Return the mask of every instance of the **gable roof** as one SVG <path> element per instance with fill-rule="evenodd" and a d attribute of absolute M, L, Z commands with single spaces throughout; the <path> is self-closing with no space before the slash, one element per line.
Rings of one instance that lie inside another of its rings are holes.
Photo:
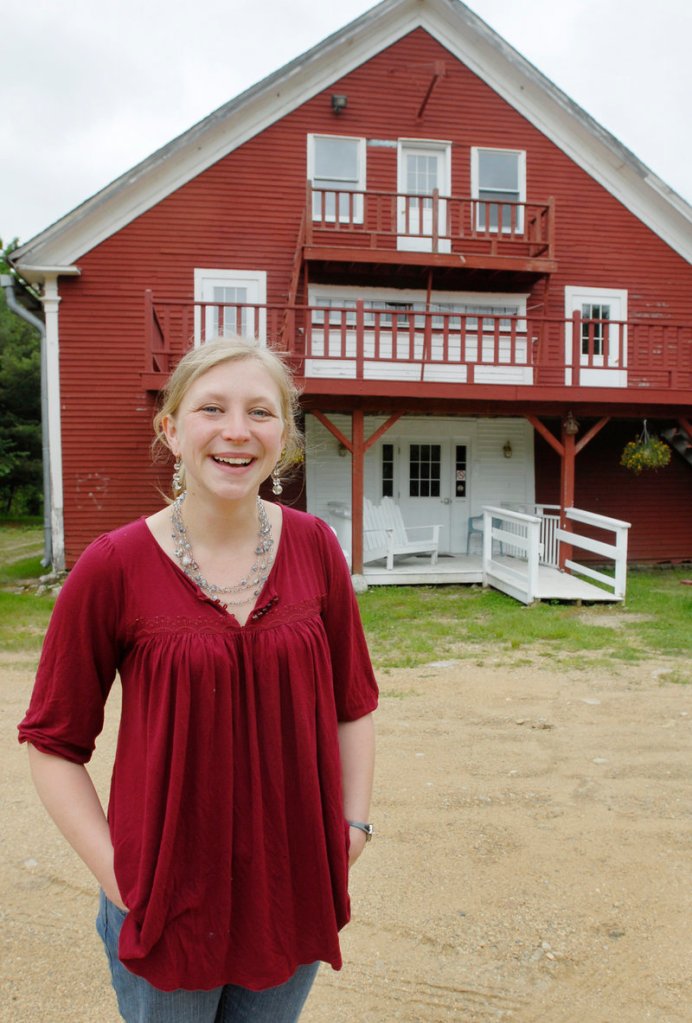
<path fill-rule="evenodd" d="M 76 272 L 74 261 L 213 164 L 397 40 L 420 27 L 428 32 L 675 250 L 692 261 L 692 207 L 459 0 L 386 0 L 223 106 L 120 177 L 15 251 L 12 260 L 29 278 L 41 277 L 47 272 Z"/>

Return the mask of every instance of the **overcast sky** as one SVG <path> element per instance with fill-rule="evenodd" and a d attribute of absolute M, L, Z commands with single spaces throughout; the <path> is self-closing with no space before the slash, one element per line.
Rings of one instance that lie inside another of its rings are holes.
<path fill-rule="evenodd" d="M 230 99 L 375 5 L 364 0 L 112 0 L 34 0 L 29 4 L 5 4 L 0 22 L 0 67 L 2 71 L 2 111 L 0 115 L 0 236 L 5 243 L 15 236 L 25 242 L 140 161 Z M 692 203 L 692 2 L 685 0 L 472 0 L 468 6 L 688 201 Z"/>

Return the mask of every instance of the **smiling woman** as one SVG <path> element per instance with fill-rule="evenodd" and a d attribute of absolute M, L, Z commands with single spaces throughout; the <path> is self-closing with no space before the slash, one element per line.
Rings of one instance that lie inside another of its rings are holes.
<path fill-rule="evenodd" d="M 219 340 L 187 354 L 172 376 L 155 423 L 157 439 L 175 454 L 179 496 L 159 512 L 99 538 L 83 554 L 60 594 L 46 639 L 29 712 L 20 726 L 20 739 L 29 743 L 35 783 L 46 807 L 103 888 L 97 927 L 106 947 L 121 1014 L 126 1021 L 160 1018 L 218 1023 L 298 1019 L 321 959 L 340 969 L 338 930 L 349 920 L 348 872 L 373 831 L 368 822 L 374 752 L 372 718 L 378 694 L 346 562 L 335 536 L 320 519 L 260 499 L 259 486 L 285 462 L 295 462 L 301 444 L 294 421 L 295 391 L 282 361 L 270 351 L 241 340 Z M 122 716 L 107 819 L 86 770 L 116 671 L 122 682 Z"/>

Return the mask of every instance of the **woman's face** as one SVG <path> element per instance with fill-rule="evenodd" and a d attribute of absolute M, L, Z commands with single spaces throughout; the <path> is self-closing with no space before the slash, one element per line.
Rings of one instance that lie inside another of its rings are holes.
<path fill-rule="evenodd" d="M 214 500 L 237 500 L 255 498 L 263 481 L 269 476 L 280 456 L 285 436 L 285 427 L 281 413 L 281 398 L 278 386 L 259 360 L 252 358 L 222 362 L 204 373 L 191 384 L 174 416 L 166 418 L 163 425 L 170 448 L 184 463 L 188 495 Z"/>

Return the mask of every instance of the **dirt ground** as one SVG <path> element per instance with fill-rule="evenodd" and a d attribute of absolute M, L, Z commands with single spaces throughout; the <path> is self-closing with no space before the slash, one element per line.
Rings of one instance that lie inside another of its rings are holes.
<path fill-rule="evenodd" d="M 540 663 L 509 667 L 486 657 L 381 673 L 383 696 L 378 718 L 379 756 L 373 817 L 378 833 L 352 874 L 353 923 L 343 933 L 345 968 L 338 974 L 324 966 L 303 1016 L 304 1023 L 431 1023 L 458 1020 L 468 1023 L 689 1023 L 692 1019 L 692 809 L 690 797 L 692 688 L 664 681 L 665 659 L 612 671 L 596 667 L 567 671 Z M 118 1023 L 103 953 L 93 928 L 96 886 L 48 820 L 29 783 L 25 750 L 15 743 L 15 727 L 28 701 L 33 665 L 27 658 L 6 656 L 0 663 L 2 819 L 0 842 L 0 1019 L 12 1023 Z M 118 714 L 114 704 L 93 766 L 97 783 L 105 791 Z"/>

